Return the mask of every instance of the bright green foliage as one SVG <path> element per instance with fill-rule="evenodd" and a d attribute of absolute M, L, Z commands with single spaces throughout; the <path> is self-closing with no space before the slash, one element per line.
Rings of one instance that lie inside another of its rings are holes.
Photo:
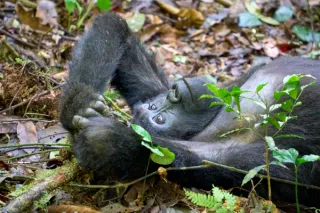
<path fill-rule="evenodd" d="M 175 154 L 168 149 L 169 148 L 164 148 L 160 146 L 155 146 L 153 145 L 151 136 L 144 128 L 140 126 L 135 124 L 131 124 L 132 129 L 139 135 L 142 137 L 141 145 L 145 147 L 151 151 L 152 153 L 150 156 L 151 160 L 156 163 L 160 165 L 170 165 L 175 159 Z"/>
<path fill-rule="evenodd" d="M 105 11 L 109 11 L 112 5 L 112 4 L 111 0 L 97 0 L 97 6 L 100 10 Z"/>
<path fill-rule="evenodd" d="M 184 191 L 188 199 L 190 199 L 194 204 L 214 210 L 218 213 L 223 213 L 234 212 L 233 210 L 235 206 L 236 201 L 236 197 L 229 193 L 220 189 L 217 187 L 213 186 L 212 193 L 213 191 L 213 195 L 209 195 L 198 193 L 197 193 L 184 189 Z M 222 205 L 226 202 L 227 206 Z"/>
<path fill-rule="evenodd" d="M 163 165 L 170 165 L 175 159 L 175 154 L 168 149 L 169 148 L 165 148 L 158 146 L 157 145 L 158 151 L 159 149 L 162 155 L 163 156 L 153 153 L 152 153 L 150 157 L 152 161 L 158 164 Z"/>

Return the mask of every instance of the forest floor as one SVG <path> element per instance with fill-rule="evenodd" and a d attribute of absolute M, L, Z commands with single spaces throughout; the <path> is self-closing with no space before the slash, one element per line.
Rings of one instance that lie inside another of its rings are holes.
<path fill-rule="evenodd" d="M 142 1 L 135 0 L 125 1 L 91 0 L 39 0 L 2 0 L 0 4 L 0 208 L 5 207 L 3 212 L 150 212 L 210 212 L 209 210 L 195 205 L 187 199 L 181 187 L 166 180 L 153 177 L 133 185 L 114 189 L 98 189 L 82 187 L 91 184 L 92 174 L 79 168 L 73 162 L 70 146 L 65 145 L 68 133 L 58 122 L 61 89 L 68 74 L 68 66 L 75 43 L 92 22 L 93 18 L 104 10 L 108 10 L 117 13 L 126 20 L 131 30 L 137 33 L 144 44 L 154 55 L 156 62 L 172 81 L 178 78 L 205 75 L 215 82 L 229 82 L 238 78 L 249 69 L 256 57 L 263 56 L 273 59 L 283 56 L 298 56 L 319 59 L 320 52 L 316 45 L 320 40 L 320 2 L 316 0 L 284 0 L 257 0 L 250 3 L 240 0 L 158 1 L 154 0 Z M 260 201 L 256 195 L 248 198 L 238 198 L 236 212 L 264 212 L 268 202 Z M 118 111 L 130 114 L 130 109 L 115 90 L 111 89 L 105 95 L 120 109 L 114 109 L 114 113 L 119 115 L 119 119 L 126 120 Z M 294 212 L 295 203 L 277 205 L 283 212 Z M 315 212 L 305 207 L 304 212 Z M 208 193 L 199 189 L 193 189 L 198 192 Z M 83 185 L 71 185 L 77 183 Z"/>

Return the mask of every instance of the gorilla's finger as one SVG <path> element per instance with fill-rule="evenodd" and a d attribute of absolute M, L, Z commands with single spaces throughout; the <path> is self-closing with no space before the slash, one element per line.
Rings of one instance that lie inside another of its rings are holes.
<path fill-rule="evenodd" d="M 90 104 L 90 107 L 102 115 L 105 115 L 107 113 L 108 109 L 106 105 L 102 102 L 101 101 L 97 101 L 95 102 Z"/>
<path fill-rule="evenodd" d="M 90 108 L 86 108 L 80 115 L 86 117 L 84 118 L 97 117 L 101 117 L 102 115 L 94 109 Z"/>
<path fill-rule="evenodd" d="M 76 115 L 74 116 L 72 121 L 75 128 L 80 129 L 88 127 L 89 124 L 89 120 L 88 119 L 78 115 Z"/>
<path fill-rule="evenodd" d="M 102 103 L 106 104 L 106 100 L 105 99 L 102 95 L 98 95 L 97 100 L 102 102 Z"/>

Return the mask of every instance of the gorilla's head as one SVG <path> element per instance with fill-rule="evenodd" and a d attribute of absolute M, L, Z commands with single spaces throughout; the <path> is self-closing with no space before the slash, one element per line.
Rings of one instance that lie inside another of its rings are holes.
<path fill-rule="evenodd" d="M 186 78 L 178 80 L 173 84 L 170 90 L 165 93 L 158 95 L 157 97 L 142 103 L 137 104 L 133 109 L 134 115 L 133 123 L 138 124 L 145 128 L 152 136 L 168 136 L 173 138 L 186 139 L 190 138 L 205 128 L 205 127 L 217 114 L 220 108 L 219 106 L 209 108 L 210 102 L 214 100 L 206 99 L 200 99 L 201 95 L 210 93 L 204 84 L 209 82 L 203 77 L 196 77 L 194 78 Z"/>

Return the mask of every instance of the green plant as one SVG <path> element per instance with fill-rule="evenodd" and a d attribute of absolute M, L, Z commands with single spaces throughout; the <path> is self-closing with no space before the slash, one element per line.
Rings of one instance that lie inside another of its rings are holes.
<path fill-rule="evenodd" d="M 212 195 L 208 195 L 194 192 L 184 189 L 184 191 L 188 199 L 190 199 L 194 204 L 208 208 L 214 210 L 218 213 L 223 213 L 234 212 L 234 209 L 236 201 L 236 197 L 229 193 L 218 188 L 213 185 L 212 191 Z"/>
<path fill-rule="evenodd" d="M 155 146 L 153 145 L 151 136 L 144 128 L 140 126 L 135 124 L 131 124 L 132 129 L 139 135 L 142 137 L 141 145 L 145 146 L 147 148 L 152 152 L 150 156 L 150 159 L 154 162 L 161 165 L 168 165 L 172 163 L 175 159 L 175 154 L 168 149 L 169 148 L 164 148 L 160 146 Z"/>
<path fill-rule="evenodd" d="M 76 26 L 77 29 L 81 27 L 85 19 L 88 15 L 89 13 L 92 9 L 95 3 L 99 9 L 105 11 L 109 11 L 112 5 L 112 2 L 109 0 L 100 0 L 94 1 L 96 0 L 91 0 L 84 14 L 83 13 L 83 9 L 77 0 L 64 0 L 66 9 L 67 9 L 69 18 L 68 19 L 68 24 L 69 30 L 71 27 L 71 15 L 74 11 L 75 7 L 77 8 L 78 12 L 78 20 Z"/>
<path fill-rule="evenodd" d="M 215 95 L 210 95 L 206 94 L 201 96 L 201 98 L 214 98 L 220 100 L 211 103 L 210 107 L 221 105 L 225 106 L 225 110 L 228 112 L 235 112 L 236 114 L 235 119 L 245 120 L 248 121 L 249 125 L 246 127 L 234 129 L 220 135 L 221 138 L 237 132 L 246 131 L 255 131 L 258 136 L 265 141 L 265 165 L 258 166 L 249 171 L 243 180 L 242 185 L 246 184 L 249 181 L 261 170 L 266 170 L 268 179 L 268 196 L 271 201 L 271 190 L 269 154 L 269 150 L 271 150 L 275 159 L 278 161 L 270 163 L 284 166 L 283 163 L 293 163 L 295 166 L 295 171 L 297 176 L 298 167 L 303 163 L 319 160 L 319 157 L 315 155 L 306 155 L 298 159 L 298 153 L 295 149 L 281 150 L 276 147 L 274 139 L 285 138 L 301 138 L 300 136 L 293 134 L 280 135 L 281 131 L 288 122 L 293 119 L 297 119 L 297 116 L 292 115 L 294 108 L 303 104 L 299 100 L 304 90 L 310 86 L 315 85 L 314 81 L 306 85 L 301 86 L 300 81 L 303 78 L 315 78 L 310 75 L 295 74 L 287 76 L 283 80 L 283 86 L 280 91 L 273 92 L 274 104 L 270 104 L 259 94 L 268 83 L 259 84 L 254 91 L 242 90 L 237 86 L 235 86 L 229 91 L 224 88 L 218 88 L 212 84 L 207 84 L 206 87 Z M 240 99 L 244 98 L 252 101 L 264 109 L 264 113 L 260 115 L 263 119 L 256 123 L 253 127 L 250 125 L 251 117 L 241 112 Z M 249 98 L 241 95 L 245 93 L 254 93 L 257 97 L 257 99 Z M 272 126 L 276 128 L 276 132 L 271 135 L 269 135 L 268 127 Z M 298 181 L 296 175 L 296 197 L 297 209 L 299 209 L 297 185 Z M 264 128 L 264 134 L 260 134 L 257 130 L 261 128 Z M 282 97 L 286 97 L 285 101 Z"/>

